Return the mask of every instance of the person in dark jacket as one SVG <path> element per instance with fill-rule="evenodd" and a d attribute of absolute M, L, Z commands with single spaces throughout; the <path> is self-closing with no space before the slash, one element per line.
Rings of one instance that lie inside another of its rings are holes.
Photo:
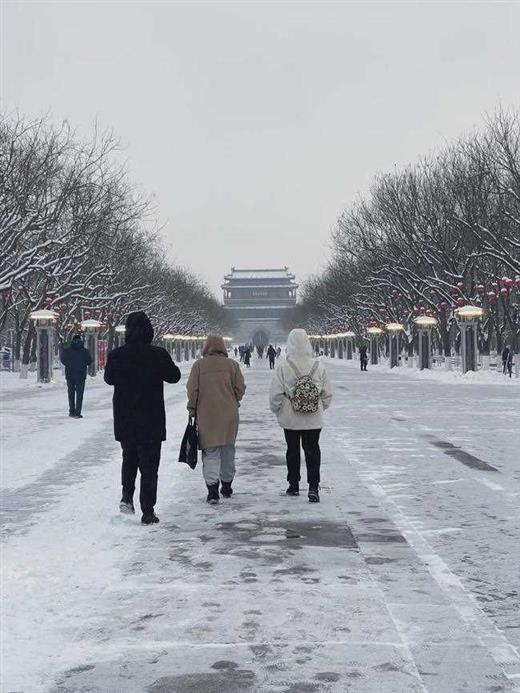
<path fill-rule="evenodd" d="M 512 377 L 513 353 L 512 348 L 508 345 L 506 345 L 503 350 L 502 353 L 503 372 L 504 374 L 508 373 L 510 378 Z"/>
<path fill-rule="evenodd" d="M 166 440 L 166 433 L 163 382 L 176 383 L 180 380 L 180 371 L 166 350 L 152 345 L 154 330 L 145 312 L 134 312 L 129 315 L 126 321 L 125 345 L 110 352 L 105 369 L 105 383 L 114 386 L 113 406 L 115 439 L 120 442 L 122 449 L 122 497 L 119 510 L 124 513 L 134 513 L 133 499 L 137 470 L 141 472 L 140 501 L 143 525 L 160 522 L 154 511 L 157 494 L 157 482 L 162 440 Z"/>
<path fill-rule="evenodd" d="M 251 352 L 250 348 L 246 346 L 244 352 L 243 361 L 246 367 L 248 368 L 250 367 L 251 357 Z"/>
<path fill-rule="evenodd" d="M 275 367 L 275 362 L 277 354 L 276 351 L 272 345 L 273 344 L 270 344 L 267 351 L 267 355 L 269 362 L 269 366 L 272 371 Z"/>
<path fill-rule="evenodd" d="M 359 354 L 361 371 L 366 371 L 367 369 L 368 359 L 367 350 L 367 346 L 363 344 L 359 348 Z"/>
<path fill-rule="evenodd" d="M 91 355 L 85 347 L 81 336 L 76 334 L 73 338 L 70 346 L 61 350 L 60 359 L 65 368 L 65 375 L 68 389 L 69 411 L 69 416 L 75 418 L 82 418 L 82 406 L 87 370 L 92 361 Z"/>

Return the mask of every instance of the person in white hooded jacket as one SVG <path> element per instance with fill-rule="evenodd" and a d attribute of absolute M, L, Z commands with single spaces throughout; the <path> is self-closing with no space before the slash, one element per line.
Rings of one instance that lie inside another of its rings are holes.
<path fill-rule="evenodd" d="M 332 398 L 332 388 L 323 363 L 314 359 L 311 344 L 305 329 L 293 329 L 288 336 L 286 359 L 278 365 L 271 384 L 270 395 L 270 407 L 272 412 L 277 415 L 279 425 L 283 428 L 287 445 L 286 455 L 289 487 L 286 491 L 287 495 L 295 496 L 299 494 L 301 445 L 304 451 L 307 469 L 307 479 L 309 487 L 308 497 L 310 502 L 319 502 L 319 493 L 321 454 L 319 440 L 324 418 L 323 413 L 329 406 Z M 319 393 L 319 400 L 316 412 L 307 412 L 295 411 L 292 401 L 297 381 L 300 377 L 310 375 Z"/>

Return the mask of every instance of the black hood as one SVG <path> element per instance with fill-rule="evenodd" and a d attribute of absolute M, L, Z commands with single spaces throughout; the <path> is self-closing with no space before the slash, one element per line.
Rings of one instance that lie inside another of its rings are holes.
<path fill-rule="evenodd" d="M 72 341 L 71 344 L 71 348 L 75 349 L 79 349 L 83 348 L 84 344 L 82 338 L 79 336 L 75 336 Z"/>
<path fill-rule="evenodd" d="M 151 323 L 145 312 L 137 311 L 128 315 L 125 325 L 126 327 L 125 343 L 136 343 L 149 344 L 153 341 L 154 335 L 154 331 Z"/>

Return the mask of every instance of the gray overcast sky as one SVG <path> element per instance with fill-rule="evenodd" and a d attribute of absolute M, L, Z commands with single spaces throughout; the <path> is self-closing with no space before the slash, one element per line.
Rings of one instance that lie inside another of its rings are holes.
<path fill-rule="evenodd" d="M 112 127 L 124 142 L 132 176 L 145 190 L 156 195 L 160 220 L 165 223 L 173 258 L 203 276 L 216 291 L 229 266 L 290 266 L 300 278 L 319 270 L 327 255 L 329 230 L 343 207 L 368 185 L 373 173 L 410 161 L 481 123 L 483 114 L 499 104 L 520 108 L 520 2 L 217 2 L 125 2 L 61 2 L 0 0 L 2 27 L 2 109 L 8 112 L 17 109 L 31 116 L 49 112 L 57 122 L 66 118 L 83 133 L 95 122 Z"/>

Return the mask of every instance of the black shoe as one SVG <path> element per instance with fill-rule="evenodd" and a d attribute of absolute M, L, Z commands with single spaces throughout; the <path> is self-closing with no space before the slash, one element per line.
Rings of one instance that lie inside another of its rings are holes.
<path fill-rule="evenodd" d="M 211 485 L 207 485 L 208 492 L 207 501 L 208 503 L 213 505 L 218 504 L 220 499 L 219 494 L 219 484 L 218 483 Z"/>
<path fill-rule="evenodd" d="M 286 495 L 291 496 L 299 496 L 299 486 L 297 485 L 290 484 L 287 490 L 286 491 Z"/>
<path fill-rule="evenodd" d="M 232 482 L 221 482 L 221 492 L 222 496 L 226 498 L 230 498 L 233 493 L 232 484 Z"/>
<path fill-rule="evenodd" d="M 132 500 L 127 498 L 123 497 L 120 502 L 119 507 L 121 513 L 126 514 L 135 514 L 135 510 L 134 505 Z"/>
<path fill-rule="evenodd" d="M 141 521 L 142 524 L 147 525 L 159 523 L 159 519 L 152 510 L 151 512 L 149 512 L 143 513 Z"/>
<path fill-rule="evenodd" d="M 316 484 L 316 486 L 309 486 L 309 490 L 308 495 L 309 502 L 317 503 L 320 502 L 319 492 L 319 488 Z"/>
<path fill-rule="evenodd" d="M 77 412 L 73 414 L 74 418 L 83 418 L 82 414 Z"/>
<path fill-rule="evenodd" d="M 69 417 L 75 418 L 75 413 L 73 412 L 69 412 Z"/>

